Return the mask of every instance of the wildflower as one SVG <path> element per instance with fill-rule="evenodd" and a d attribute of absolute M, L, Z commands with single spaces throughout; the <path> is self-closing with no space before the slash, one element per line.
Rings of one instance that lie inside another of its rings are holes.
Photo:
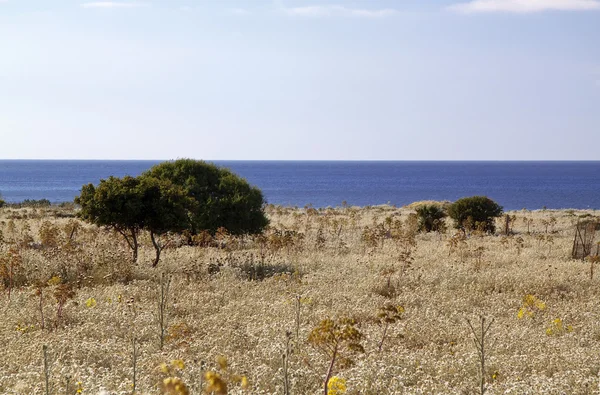
<path fill-rule="evenodd" d="M 347 388 L 346 385 L 346 380 L 336 376 L 334 376 L 329 379 L 327 386 L 329 395 L 340 395 L 346 393 Z"/>
<path fill-rule="evenodd" d="M 162 383 L 162 389 L 163 393 L 167 394 L 176 395 L 189 395 L 189 390 L 184 382 L 180 378 L 176 377 L 170 377 L 164 379 Z"/>
<path fill-rule="evenodd" d="M 546 333 L 548 336 L 557 335 L 561 335 L 565 333 L 571 332 L 574 330 L 573 329 L 572 325 L 567 325 L 566 328 L 563 321 L 561 318 L 557 318 L 553 320 L 552 319 L 551 325 L 546 329 Z"/>
<path fill-rule="evenodd" d="M 205 375 L 205 379 L 207 384 L 206 392 L 209 393 L 213 392 L 220 395 L 224 395 L 227 394 L 227 385 L 225 381 L 221 377 L 218 373 L 212 371 L 208 371 Z"/>
<path fill-rule="evenodd" d="M 175 368 L 180 369 L 178 370 L 183 370 L 185 367 L 184 361 L 180 359 L 176 359 L 176 360 L 171 361 L 171 365 Z"/>
<path fill-rule="evenodd" d="M 47 284 L 50 286 L 52 286 L 60 284 L 62 281 L 62 279 L 58 276 L 54 276 L 48 280 Z"/>
<path fill-rule="evenodd" d="M 96 302 L 95 298 L 91 297 L 87 299 L 85 303 L 88 308 L 92 308 L 96 306 L 97 302 Z"/>
<path fill-rule="evenodd" d="M 519 310 L 517 314 L 517 318 L 521 319 L 525 317 L 532 318 L 536 312 L 545 310 L 546 306 L 545 302 L 544 302 L 533 295 L 528 294 L 523 297 L 523 301 L 522 306 Z"/>
<path fill-rule="evenodd" d="M 221 370 L 226 370 L 228 365 L 228 363 L 227 358 L 223 356 L 219 356 L 218 358 L 217 356 L 217 363 L 218 363 Z"/>

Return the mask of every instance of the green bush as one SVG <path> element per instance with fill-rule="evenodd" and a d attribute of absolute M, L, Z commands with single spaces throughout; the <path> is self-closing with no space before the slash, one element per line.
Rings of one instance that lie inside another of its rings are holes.
<path fill-rule="evenodd" d="M 0 208 L 1 208 L 6 205 L 6 202 L 2 199 L 0 197 Z"/>
<path fill-rule="evenodd" d="M 419 231 L 424 232 L 439 231 L 444 228 L 444 219 L 446 216 L 446 214 L 442 208 L 436 205 L 422 205 L 416 209 L 416 213 L 418 218 Z"/>
<path fill-rule="evenodd" d="M 456 229 L 466 230 L 479 229 L 488 232 L 494 232 L 495 228 L 494 219 L 502 215 L 503 211 L 502 207 L 492 200 L 485 196 L 473 196 L 471 197 L 461 198 L 449 206 L 448 211 L 448 215 L 454 220 Z"/>

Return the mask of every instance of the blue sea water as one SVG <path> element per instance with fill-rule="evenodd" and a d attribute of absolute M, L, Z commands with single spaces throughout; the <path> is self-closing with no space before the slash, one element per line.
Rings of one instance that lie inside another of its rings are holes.
<path fill-rule="evenodd" d="M 388 203 L 400 206 L 419 200 L 455 200 L 461 197 L 486 194 L 507 209 L 572 208 L 600 208 L 600 161 L 576 162 L 490 162 L 368 161 L 214 161 L 219 165 L 227 167 L 262 189 L 268 203 L 302 207 L 310 203 L 315 207 L 338 206 L 344 201 L 351 205 L 374 205 Z M 27 199 L 47 199 L 54 203 L 70 201 L 78 194 L 82 185 L 112 176 L 137 175 L 160 162 L 156 161 L 54 161 L 0 160 L 0 193 L 7 202 L 17 202 Z"/>

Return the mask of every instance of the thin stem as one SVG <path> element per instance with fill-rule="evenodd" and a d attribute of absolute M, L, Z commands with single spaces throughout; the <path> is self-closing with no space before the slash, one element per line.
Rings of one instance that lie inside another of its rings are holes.
<path fill-rule="evenodd" d="M 381 340 L 379 344 L 378 351 L 380 352 L 382 351 L 382 347 L 384 342 L 389 325 L 388 321 L 387 323 L 386 321 L 383 333 Z"/>
<path fill-rule="evenodd" d="M 45 387 L 45 395 L 49 395 L 49 373 L 48 360 L 47 349 L 48 349 L 47 345 L 43 345 L 43 351 L 44 367 Z"/>
<path fill-rule="evenodd" d="M 335 346 L 334 345 L 333 351 L 332 358 L 327 371 L 324 384 L 324 395 L 328 395 L 328 384 L 333 372 L 333 370 L 336 358 L 337 357 L 338 347 L 337 342 Z"/>
<path fill-rule="evenodd" d="M 137 355 L 136 338 L 134 337 L 132 341 L 133 353 L 132 363 L 133 367 L 133 377 L 132 394 L 135 394 L 136 388 L 136 375 Z"/>

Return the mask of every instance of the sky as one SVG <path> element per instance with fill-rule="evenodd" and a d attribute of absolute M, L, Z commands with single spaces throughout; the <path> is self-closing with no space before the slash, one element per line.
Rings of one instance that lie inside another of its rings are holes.
<path fill-rule="evenodd" d="M 68 0 L 0 0 L 0 159 L 173 159 L 185 157 L 210 160 L 600 160 L 600 0 L 166 0 L 104 1 Z"/>

